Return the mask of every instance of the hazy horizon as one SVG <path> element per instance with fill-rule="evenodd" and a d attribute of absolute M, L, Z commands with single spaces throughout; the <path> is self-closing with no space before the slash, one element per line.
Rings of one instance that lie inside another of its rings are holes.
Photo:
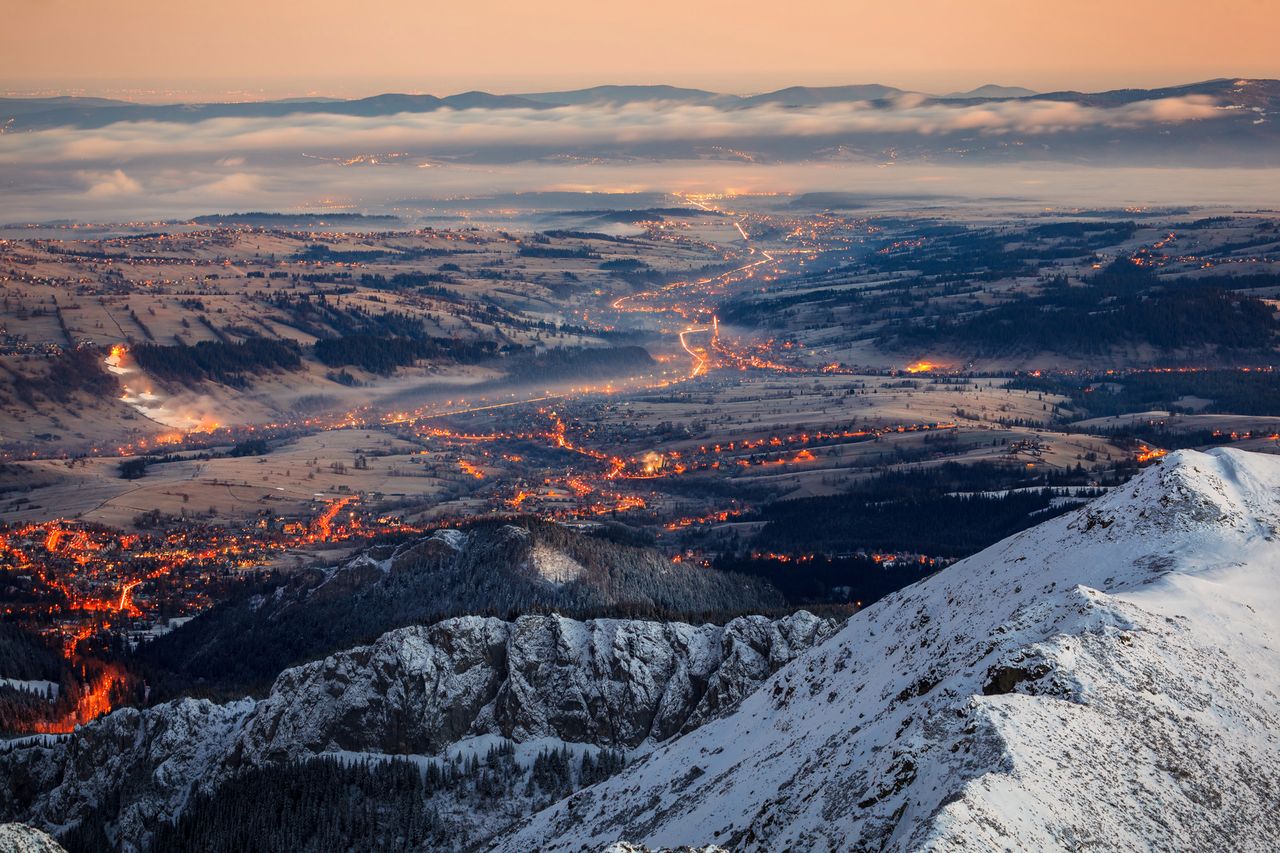
<path fill-rule="evenodd" d="M 212 7 L 129 0 L 110 5 L 62 0 L 17 5 L 0 35 L 0 78 L 6 95 L 100 95 L 149 104 L 364 97 L 385 93 L 533 93 L 614 85 L 666 85 L 729 94 L 773 92 L 793 86 L 885 85 L 908 93 L 871 103 L 857 97 L 661 102 L 627 98 L 594 104 L 463 102 L 448 110 L 429 104 L 298 110 L 120 108 L 93 116 L 94 107 L 49 107 L 42 116 L 22 106 L 0 115 L 0 222 L 86 218 L 103 221 L 263 209 L 389 210 L 404 200 L 536 191 L 870 192 L 909 196 L 920 186 L 959 198 L 994 196 L 1051 204 L 1213 203 L 1229 199 L 1265 205 L 1277 186 L 1274 85 L 1229 86 L 1165 97 L 936 102 L 913 93 L 944 95 L 991 84 L 1047 91 L 1166 87 L 1212 79 L 1280 78 L 1280 58 L 1268 42 L 1278 15 L 1267 2 L 1243 2 L 1206 18 L 1185 0 L 1116 4 L 1085 0 L 1063 10 L 999 0 L 921 0 L 909 15 L 866 2 L 812 4 L 796 15 L 759 2 L 686 4 L 657 0 L 640 9 L 572 1 L 547 9 L 491 0 L 435 8 L 396 0 L 355 14 L 328 0 L 264 4 L 234 0 Z"/>
<path fill-rule="evenodd" d="M 234 0 L 212 7 L 132 0 L 109 5 L 67 0 L 17 5 L 0 37 L 0 76 L 7 92 L 75 92 L 124 95 L 145 99 L 173 97 L 273 98 L 310 95 L 356 97 L 394 90 L 446 94 L 476 89 L 507 93 L 618 84 L 667 84 L 743 94 L 798 85 L 888 84 L 909 90 L 942 93 L 993 83 L 1046 90 L 1165 86 L 1219 77 L 1280 77 L 1280 62 L 1269 37 L 1280 21 L 1275 7 L 1261 0 L 1234 4 L 1206 17 L 1188 0 L 1139 0 L 1124 4 L 1082 0 L 1066 10 L 1000 0 L 981 0 L 961 5 L 942 0 L 922 0 L 908 16 L 869 2 L 811 3 L 802 15 L 780 14 L 774 5 L 759 2 L 688 4 L 656 0 L 640 10 L 571 0 L 549 9 L 491 0 L 458 6 L 428 6 L 396 0 L 355 15 L 330 0 L 265 4 Z M 32 33 L 56 33 L 56 38 L 31 38 Z"/>
<path fill-rule="evenodd" d="M 697 81 L 635 78 L 547 78 L 542 84 L 521 87 L 486 86 L 459 81 L 454 85 L 424 85 L 410 78 L 366 78 L 358 76 L 309 83 L 301 80 L 275 80 L 255 88 L 253 81 L 176 79 L 171 85 L 155 87 L 142 80 L 98 79 L 31 81 L 25 86 L 10 86 L 0 91 L 1 98 L 97 97 L 156 104 L 198 100 L 229 103 L 313 98 L 320 99 L 359 99 L 385 94 L 426 95 L 444 97 L 477 91 L 498 95 L 517 95 L 541 92 L 582 90 L 610 86 L 668 86 L 745 97 L 793 88 L 819 88 L 880 85 L 909 92 L 939 96 L 971 91 L 986 86 L 1024 88 L 1040 94 L 1061 91 L 1099 92 L 1127 89 L 1155 89 L 1172 88 L 1212 80 L 1255 79 L 1280 79 L 1280 69 L 1271 77 L 1253 77 L 1241 74 L 1218 73 L 1192 78 L 1153 75 L 1145 82 L 1119 77 L 1106 85 L 1094 86 L 1067 83 L 1057 86 L 1030 86 L 1020 79 L 988 79 L 975 76 L 958 76 L 953 84 L 942 83 L 930 89 L 908 85 L 892 79 L 843 79 L 834 76 L 815 80 L 784 77 L 756 82 L 724 80 L 724 85 L 712 85 Z"/>

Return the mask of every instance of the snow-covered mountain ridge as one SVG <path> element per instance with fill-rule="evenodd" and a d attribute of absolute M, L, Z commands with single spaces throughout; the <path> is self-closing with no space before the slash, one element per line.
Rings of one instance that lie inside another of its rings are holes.
<path fill-rule="evenodd" d="M 1221 448 L 1207 453 L 1180 451 L 1089 506 L 1012 537 L 876 604 L 849 621 L 841 633 L 782 668 L 733 712 L 665 745 L 617 776 L 572 796 L 539 814 L 498 846 L 504 850 L 598 850 L 619 839 L 655 847 L 716 843 L 735 850 L 1028 850 L 1275 849 L 1280 842 L 1280 540 L 1280 459 Z"/>
<path fill-rule="evenodd" d="M 91 816 L 108 821 L 122 850 L 144 849 L 158 821 L 178 818 L 194 791 L 209 792 L 242 770 L 323 755 L 437 756 L 468 740 L 582 744 L 628 750 L 672 738 L 724 713 L 786 662 L 834 633 L 836 623 L 802 612 L 773 621 L 761 616 L 740 617 L 722 626 L 604 619 L 581 622 L 556 616 L 525 616 L 510 623 L 496 618 L 464 617 L 389 632 L 373 643 L 282 672 L 267 698 L 221 704 L 186 698 L 144 710 L 121 709 L 62 738 L 41 737 L 13 742 L 0 755 L 0 815 L 59 832 Z M 498 830 L 473 814 L 473 832 Z"/>

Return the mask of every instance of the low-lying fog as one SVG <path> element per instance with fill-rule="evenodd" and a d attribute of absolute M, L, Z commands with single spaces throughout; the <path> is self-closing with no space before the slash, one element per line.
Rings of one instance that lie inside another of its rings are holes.
<path fill-rule="evenodd" d="M 994 203 L 1003 208 L 1045 204 L 1089 207 L 1193 205 L 1212 207 L 1273 207 L 1280 196 L 1280 169 L 1245 169 L 1084 167 L 1056 164 L 1005 166 L 968 166 L 836 164 L 761 165 L 715 162 L 630 163 L 595 165 L 519 164 L 483 167 L 441 166 L 425 169 L 399 165 L 351 168 L 303 162 L 257 169 L 243 165 L 193 164 L 188 168 L 156 168 L 143 163 L 107 172 L 35 172 L 5 165 L 1 170 L 6 191 L 0 201 L 0 222 L 19 223 L 58 220 L 110 222 L 181 218 L 203 214 L 248 211 L 317 211 L 350 210 L 368 213 L 398 213 L 410 219 L 430 214 L 431 200 L 516 192 L 557 191 L 609 193 L 655 192 L 768 193 L 843 192 L 867 195 L 869 202 L 892 207 L 897 199 L 917 206 Z M 628 207 L 602 199 L 592 208 Z"/>
<path fill-rule="evenodd" d="M 1273 206 L 1280 187 L 1268 117 L 1189 96 L 1104 108 L 1071 103 L 1014 101 L 950 107 L 905 98 L 882 108 L 856 102 L 802 110 L 776 107 L 731 110 L 685 105 L 440 111 L 375 117 L 308 114 L 266 119 L 218 118 L 192 122 L 119 122 L 99 128 L 57 128 L 0 134 L 0 224 L 54 220 L 111 221 L 185 217 L 217 212 L 324 210 L 421 213 L 417 200 L 531 191 L 847 192 L 953 204 L 959 199 L 1089 206 L 1198 205 Z"/>

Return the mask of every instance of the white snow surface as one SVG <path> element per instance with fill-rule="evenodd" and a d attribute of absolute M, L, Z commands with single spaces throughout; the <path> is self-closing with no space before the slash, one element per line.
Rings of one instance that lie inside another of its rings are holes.
<path fill-rule="evenodd" d="M 434 532 L 430 538 L 444 542 L 456 550 L 460 552 L 465 549 L 467 542 L 467 537 L 465 532 L 455 529 L 439 529 Z"/>
<path fill-rule="evenodd" d="M 0 850 L 4 853 L 66 853 L 63 847 L 47 834 L 35 828 L 19 823 L 0 824 Z"/>
<path fill-rule="evenodd" d="M 56 698 L 60 689 L 60 685 L 54 682 L 46 680 L 26 680 L 6 678 L 0 678 L 0 686 L 33 693 L 42 696 L 51 695 Z"/>
<path fill-rule="evenodd" d="M 602 850 L 621 839 L 653 849 L 714 843 L 736 850 L 1275 850 L 1280 844 L 1280 576 L 1280 458 L 1227 449 L 1176 452 L 1097 502 L 1016 535 L 866 609 L 830 640 L 795 658 L 726 715 L 660 747 L 619 775 L 540 812 L 494 848 L 507 851 Z"/>
<path fill-rule="evenodd" d="M 585 572 L 585 567 L 568 555 L 539 541 L 532 548 L 530 558 L 534 570 L 543 580 L 556 585 L 562 585 L 578 578 Z"/>

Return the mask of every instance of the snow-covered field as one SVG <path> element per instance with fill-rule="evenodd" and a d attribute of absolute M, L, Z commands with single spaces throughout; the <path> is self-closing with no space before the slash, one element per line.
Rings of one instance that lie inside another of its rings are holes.
<path fill-rule="evenodd" d="M 56 699 L 60 688 L 56 682 L 45 680 L 25 680 L 6 678 L 0 678 L 0 687 L 6 687 Z"/>

